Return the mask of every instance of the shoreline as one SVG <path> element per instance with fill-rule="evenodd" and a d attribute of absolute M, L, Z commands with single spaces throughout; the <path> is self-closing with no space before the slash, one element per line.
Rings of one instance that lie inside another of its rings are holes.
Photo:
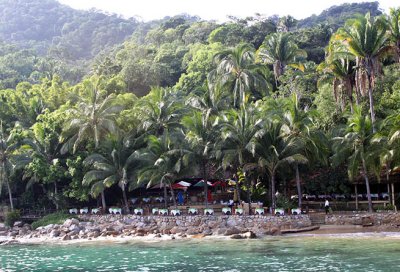
<path fill-rule="evenodd" d="M 23 246 L 32 245 L 59 245 L 100 244 L 127 244 L 135 242 L 152 243 L 171 241 L 185 241 L 196 240 L 200 242 L 207 240 L 236 240 L 230 236 L 216 235 L 187 235 L 189 236 L 164 234 L 159 236 L 156 234 L 150 234 L 145 236 L 112 236 L 98 237 L 94 239 L 90 238 L 80 238 L 72 240 L 63 240 L 58 237 L 39 237 L 25 238 L 5 237 L 5 239 L 0 238 L 0 246 L 13 245 L 19 245 Z M 323 237 L 328 238 L 362 238 L 379 237 L 400 239 L 400 231 L 389 227 L 366 227 L 350 225 L 322 225 L 319 229 L 315 230 L 295 233 L 290 233 L 274 236 L 266 235 L 255 238 L 255 240 L 261 240 L 271 238 L 319 238 Z"/>

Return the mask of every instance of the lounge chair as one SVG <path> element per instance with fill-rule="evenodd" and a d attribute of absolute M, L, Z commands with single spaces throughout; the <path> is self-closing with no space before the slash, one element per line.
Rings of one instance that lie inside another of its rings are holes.
<path fill-rule="evenodd" d="M 188 214 L 191 215 L 198 215 L 198 209 L 196 208 L 189 208 L 188 210 Z"/>
<path fill-rule="evenodd" d="M 168 215 L 168 209 L 159 209 L 159 215 Z"/>
<path fill-rule="evenodd" d="M 206 208 L 205 210 L 204 208 L 204 215 L 214 215 L 214 210 L 210 208 Z"/>
<path fill-rule="evenodd" d="M 78 209 L 74 208 L 70 209 L 69 208 L 69 213 L 72 214 L 78 214 Z"/>
<path fill-rule="evenodd" d="M 284 209 L 280 208 L 276 208 L 275 211 L 275 215 L 278 216 L 283 216 L 285 214 Z"/>
<path fill-rule="evenodd" d="M 79 210 L 80 214 L 87 214 L 88 212 L 88 208 L 83 208 Z"/>
<path fill-rule="evenodd" d="M 291 214 L 293 215 L 297 215 L 301 214 L 301 209 L 299 208 L 294 208 L 296 209 L 291 209 Z"/>
<path fill-rule="evenodd" d="M 116 214 L 114 215 L 119 214 L 121 215 L 122 213 L 122 209 L 120 208 L 109 208 L 109 213 L 112 214 Z"/>
<path fill-rule="evenodd" d="M 154 215 L 158 215 L 159 213 L 159 208 L 152 208 L 152 214 Z"/>
<path fill-rule="evenodd" d="M 172 209 L 170 212 L 170 214 L 174 216 L 178 216 L 181 215 L 181 210 L 177 209 Z"/>
<path fill-rule="evenodd" d="M 143 215 L 143 209 L 141 208 L 135 208 L 134 210 L 134 214 L 137 215 Z"/>
<path fill-rule="evenodd" d="M 227 215 L 231 215 L 232 213 L 232 211 L 230 207 L 223 207 L 222 210 L 222 214 Z"/>
<path fill-rule="evenodd" d="M 265 212 L 264 208 L 256 208 L 255 210 L 255 214 L 258 215 L 264 215 L 265 213 Z"/>
<path fill-rule="evenodd" d="M 101 211 L 97 208 L 93 208 L 92 210 L 91 208 L 91 213 L 93 214 L 97 214 Z"/>
<path fill-rule="evenodd" d="M 235 214 L 238 215 L 243 215 L 243 211 L 244 213 L 243 208 L 236 208 L 235 210 Z"/>

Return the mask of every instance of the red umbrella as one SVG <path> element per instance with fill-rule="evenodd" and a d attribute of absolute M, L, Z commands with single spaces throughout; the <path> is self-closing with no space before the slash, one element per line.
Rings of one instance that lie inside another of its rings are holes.
<path fill-rule="evenodd" d="M 172 189 L 184 189 L 184 190 L 188 188 L 187 186 L 184 186 L 178 183 L 174 184 L 171 185 Z"/>
<path fill-rule="evenodd" d="M 224 186 L 226 186 L 226 182 L 224 181 L 217 181 L 212 184 L 213 187 L 218 186 L 226 187 Z"/>

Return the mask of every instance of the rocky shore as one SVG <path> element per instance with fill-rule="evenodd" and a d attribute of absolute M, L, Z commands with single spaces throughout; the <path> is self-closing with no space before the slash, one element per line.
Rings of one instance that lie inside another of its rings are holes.
<path fill-rule="evenodd" d="M 269 216 L 256 215 L 248 216 L 239 216 L 235 215 L 219 216 L 153 216 L 119 215 L 80 215 L 78 219 L 68 219 L 62 224 L 53 224 L 32 230 L 31 225 L 16 221 L 13 227 L 7 227 L 0 223 L 0 244 L 37 243 L 67 243 L 85 241 L 100 241 L 104 240 L 125 241 L 132 239 L 143 239 L 152 240 L 213 237 L 218 238 L 249 239 L 273 235 L 296 233 L 303 231 L 312 231 L 316 229 L 312 224 L 309 215 Z M 329 230 L 334 233 L 335 227 L 346 226 L 359 228 L 353 231 L 365 232 L 360 227 L 374 226 L 369 229 L 376 231 L 400 231 L 400 213 L 379 213 L 367 214 L 326 215 L 325 220 L 326 226 L 331 226 Z"/>
<path fill-rule="evenodd" d="M 280 235 L 282 230 L 306 228 L 311 226 L 311 222 L 308 215 L 297 215 L 277 217 L 271 216 L 233 216 L 179 216 L 175 217 L 169 216 L 146 216 L 124 215 L 82 215 L 77 219 L 69 219 L 60 225 L 56 224 L 40 227 L 35 230 L 32 229 L 30 225 L 22 222 L 16 222 L 12 228 L 6 227 L 0 224 L 0 242 L 2 237 L 3 243 L 13 243 L 35 241 L 61 241 L 84 240 L 93 240 L 108 237 L 116 238 L 137 237 L 163 238 L 176 239 L 188 237 L 200 238 L 206 236 L 225 237 L 229 237 L 233 239 L 241 239 L 261 237 L 267 235 Z"/>

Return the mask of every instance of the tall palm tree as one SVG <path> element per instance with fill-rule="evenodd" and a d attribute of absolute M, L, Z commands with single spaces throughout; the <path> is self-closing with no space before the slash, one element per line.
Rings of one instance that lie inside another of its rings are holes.
<path fill-rule="evenodd" d="M 247 107 L 243 106 L 238 110 L 232 109 L 226 112 L 219 123 L 219 127 L 221 128 L 222 134 L 216 147 L 216 157 L 222 161 L 222 167 L 225 169 L 232 169 L 237 178 L 236 182 L 237 190 L 239 189 L 239 182 L 238 173 L 242 172 L 243 173 L 253 169 L 254 157 L 251 151 L 251 144 L 254 139 L 261 129 L 262 125 L 262 120 L 258 115 L 256 108 L 253 104 L 249 104 Z M 249 198 L 251 198 L 250 192 L 250 188 L 248 185 L 248 190 Z"/>
<path fill-rule="evenodd" d="M 298 61 L 308 56 L 305 51 L 298 48 L 288 33 L 280 32 L 282 33 L 275 33 L 267 36 L 262 46 L 258 50 L 258 55 L 262 62 L 272 65 L 275 78 L 276 87 L 278 85 L 278 79 L 283 73 L 286 66 L 291 66 L 304 71 L 304 67 Z"/>
<path fill-rule="evenodd" d="M 14 128 L 8 137 L 4 134 L 2 122 L 0 122 L 0 188 L 5 185 L 7 188 L 9 197 L 10 205 L 11 210 L 14 210 L 14 206 L 12 194 L 12 190 L 10 184 L 10 176 L 13 175 L 16 170 L 24 167 L 30 161 L 30 157 L 24 152 L 19 151 L 18 149 L 22 148 L 26 150 L 23 145 L 19 136 L 20 127 L 18 123 L 16 123 Z"/>
<path fill-rule="evenodd" d="M 356 70 L 355 79 L 356 85 L 359 89 L 362 95 L 368 95 L 369 99 L 370 112 L 372 125 L 372 129 L 375 133 L 375 117 L 373 93 L 376 78 L 380 71 L 380 61 L 391 48 L 386 43 L 387 38 L 386 33 L 386 25 L 381 17 L 374 18 L 368 13 L 364 16 L 358 16 L 356 19 L 348 20 L 343 28 L 339 29 L 335 38 L 336 40 L 341 41 L 349 53 L 350 53 L 356 58 Z"/>
<path fill-rule="evenodd" d="M 371 141 L 374 134 L 372 131 L 372 122 L 370 118 L 362 114 L 361 109 L 356 107 L 354 113 L 348 120 L 348 124 L 345 136 L 333 138 L 334 144 L 333 148 L 334 152 L 333 161 L 336 165 L 347 160 L 349 177 L 351 181 L 360 174 L 364 178 L 366 187 L 368 202 L 368 208 L 371 213 L 372 211 L 372 204 L 369 180 L 368 174 L 372 172 L 372 169 L 369 169 L 369 166 L 374 165 L 379 159 L 371 148 Z M 361 173 L 359 172 L 361 167 Z"/>
<path fill-rule="evenodd" d="M 326 139 L 323 133 L 313 128 L 313 121 L 310 112 L 300 108 L 299 102 L 297 96 L 294 94 L 288 104 L 286 113 L 284 115 L 282 120 L 283 124 L 282 128 L 282 132 L 285 137 L 291 138 L 297 142 L 297 150 L 307 159 L 302 162 L 320 162 L 327 163 L 328 149 L 326 145 Z M 298 192 L 298 204 L 300 208 L 302 204 L 301 195 L 302 197 L 299 168 L 299 162 L 294 160 L 293 165 L 295 169 L 297 190 Z"/>
<path fill-rule="evenodd" d="M 212 109 L 205 109 L 202 111 L 194 110 L 187 115 L 183 117 L 182 122 L 184 129 L 185 137 L 188 143 L 188 153 L 186 154 L 192 165 L 198 165 L 204 181 L 204 188 L 205 204 L 208 208 L 208 197 L 207 199 L 208 186 L 207 182 L 209 177 L 208 168 L 210 162 L 214 156 L 214 147 L 219 135 L 215 130 L 215 126 L 214 123 L 215 117 L 209 114 Z"/>
<path fill-rule="evenodd" d="M 125 146 L 124 138 L 119 137 L 114 140 L 112 139 L 107 143 L 106 152 L 104 155 L 97 153 L 91 154 L 84 160 L 84 164 L 91 166 L 92 170 L 88 171 L 83 178 L 83 185 L 92 185 L 91 191 L 93 196 L 96 196 L 106 188 L 116 184 L 121 188 L 125 208 L 128 212 L 129 206 L 126 192 L 128 184 L 133 181 L 135 165 L 137 158 L 132 149 Z M 102 196 L 102 204 L 104 210 L 106 207 L 105 198 Z"/>
<path fill-rule="evenodd" d="M 275 121 L 265 123 L 262 131 L 256 135 L 255 139 L 251 142 L 251 149 L 254 156 L 257 156 L 259 166 L 267 170 L 270 180 L 272 205 L 272 209 L 276 209 L 276 175 L 278 170 L 284 165 L 296 163 L 307 163 L 307 158 L 299 152 L 302 144 L 296 137 L 286 137 L 283 132 L 282 127 L 282 123 Z"/>
<path fill-rule="evenodd" d="M 233 103 L 234 107 L 239 107 L 245 103 L 246 98 L 246 94 L 250 94 L 256 90 L 261 91 L 265 94 L 268 92 L 269 86 L 266 77 L 267 72 L 265 71 L 266 67 L 255 63 L 255 52 L 253 47 L 248 44 L 243 43 L 234 48 L 226 50 L 217 54 L 214 59 L 217 65 L 216 69 L 210 72 L 208 79 L 209 82 L 217 82 L 217 88 L 222 88 L 233 94 Z"/>
<path fill-rule="evenodd" d="M 98 149 L 100 141 L 109 134 L 118 134 L 118 128 L 116 124 L 116 114 L 122 110 L 122 107 L 114 104 L 115 97 L 111 94 L 104 98 L 103 98 L 100 90 L 101 84 L 101 78 L 94 78 L 91 80 L 86 82 L 85 90 L 89 93 L 89 99 L 81 98 L 76 107 L 76 108 L 71 109 L 69 113 L 71 117 L 64 128 L 61 139 L 68 138 L 68 139 L 61 148 L 61 153 L 65 153 L 72 148 L 73 153 L 75 153 L 80 144 L 84 141 L 94 140 L 96 150 Z M 101 194 L 103 205 L 105 202 L 104 190 Z"/>

